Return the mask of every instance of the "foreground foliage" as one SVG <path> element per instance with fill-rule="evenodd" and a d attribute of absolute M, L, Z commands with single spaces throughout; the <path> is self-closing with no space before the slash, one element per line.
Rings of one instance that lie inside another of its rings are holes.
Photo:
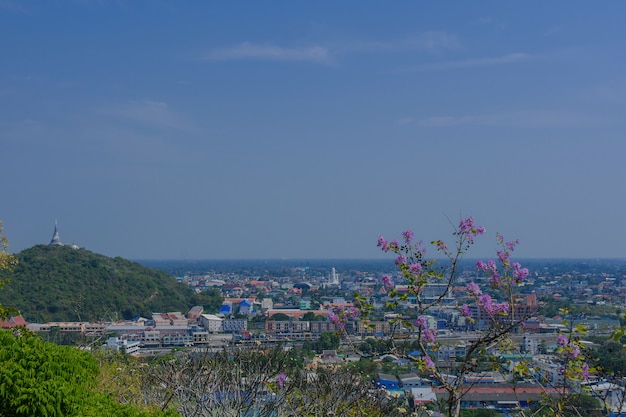
<path fill-rule="evenodd" d="M 14 334 L 9 331 L 0 331 L 0 416 L 29 417 L 33 416 L 50 417 L 74 416 L 115 417 L 156 417 L 166 415 L 158 411 L 142 411 L 130 405 L 124 405 L 117 402 L 110 396 L 96 390 L 96 379 L 99 373 L 98 363 L 89 352 L 45 342 L 28 332 Z M 170 412 L 170 416 L 176 415 Z"/>
<path fill-rule="evenodd" d="M 163 409 L 173 408 L 185 417 L 231 417 L 248 416 L 263 417 L 286 416 L 388 416 L 392 417 L 403 415 L 407 410 L 402 407 L 402 400 L 388 400 L 384 391 L 379 390 L 371 380 L 366 380 L 341 368 L 305 370 L 298 356 L 278 348 L 266 350 L 244 350 L 213 353 L 208 351 L 178 352 L 175 356 L 162 360 L 146 369 L 143 391 L 151 396 L 149 401 Z"/>

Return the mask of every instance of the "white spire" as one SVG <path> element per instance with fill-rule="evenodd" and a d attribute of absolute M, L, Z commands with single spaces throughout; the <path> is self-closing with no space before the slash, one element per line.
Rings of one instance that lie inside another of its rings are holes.
<path fill-rule="evenodd" d="M 56 246 L 63 246 L 63 243 L 61 242 L 58 230 L 58 226 L 56 218 L 55 221 L 55 227 L 53 236 L 51 241 L 49 244 L 49 245 Z"/>

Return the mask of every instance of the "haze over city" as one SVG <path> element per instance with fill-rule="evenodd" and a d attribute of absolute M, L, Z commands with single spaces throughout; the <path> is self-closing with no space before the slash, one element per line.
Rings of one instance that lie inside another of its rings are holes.
<path fill-rule="evenodd" d="M 49 243 L 57 219 L 62 240 L 106 255 L 137 259 L 380 258 L 376 243 L 379 234 L 396 239 L 408 227 L 423 241 L 448 238 L 459 217 L 471 215 L 488 230 L 470 256 L 483 257 L 493 254 L 496 231 L 521 242 L 514 255 L 529 258 L 625 258 L 626 250 L 624 214 L 626 167 L 626 39 L 623 22 L 626 6 L 624 2 L 393 2 L 244 2 L 0 1 L 0 138 L 2 162 L 0 215 L 13 253 L 39 243 Z"/>

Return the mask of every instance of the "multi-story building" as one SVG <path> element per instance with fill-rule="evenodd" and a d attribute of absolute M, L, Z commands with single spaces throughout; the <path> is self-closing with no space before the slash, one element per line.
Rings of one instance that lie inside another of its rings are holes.
<path fill-rule="evenodd" d="M 244 319 L 225 319 L 222 323 L 222 328 L 225 333 L 237 333 L 243 330 L 248 330 L 248 321 Z"/>
<path fill-rule="evenodd" d="M 204 328 L 206 332 L 214 333 L 223 331 L 223 323 L 230 320 L 225 320 L 215 315 L 211 314 L 202 314 L 199 319 L 200 326 Z"/>

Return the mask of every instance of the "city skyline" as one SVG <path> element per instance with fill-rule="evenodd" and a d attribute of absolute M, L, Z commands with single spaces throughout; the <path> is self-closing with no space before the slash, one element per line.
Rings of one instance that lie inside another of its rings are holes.
<path fill-rule="evenodd" d="M 494 2 L 441 4 L 398 2 L 391 6 L 374 2 L 237 4 L 101 1 L 23 2 L 0 0 L 0 28 L 3 64 L 0 68 L 0 139 L 3 169 L 0 214 L 12 253 L 50 240 L 57 219 L 61 240 L 106 255 L 137 259 L 361 259 L 385 257 L 375 245 L 379 234 L 393 240 L 410 227 L 421 240 L 451 239 L 452 225 L 462 216 L 471 216 L 488 230 L 468 257 L 491 257 L 496 246 L 495 232 L 521 241 L 514 255 L 521 258 L 626 258 L 623 221 L 626 138 L 626 41 L 621 20 L 626 8 L 620 1 L 594 4 L 564 2 L 512 4 Z"/>

